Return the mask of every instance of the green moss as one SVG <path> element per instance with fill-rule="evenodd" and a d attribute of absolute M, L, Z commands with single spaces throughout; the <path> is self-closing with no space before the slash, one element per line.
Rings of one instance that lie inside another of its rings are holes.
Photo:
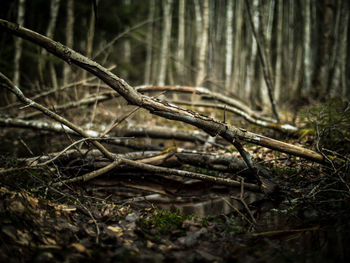
<path fill-rule="evenodd" d="M 308 128 L 300 129 L 298 132 L 299 138 L 303 138 L 307 136 L 314 136 L 315 134 L 315 129 L 310 127 L 306 127 Z"/>
<path fill-rule="evenodd" d="M 275 167 L 271 167 L 270 170 L 273 175 L 277 177 L 286 176 L 292 176 L 296 174 L 297 174 L 297 170 L 295 168 L 291 167 L 282 168 L 274 166 Z"/>
<path fill-rule="evenodd" d="M 209 175 L 216 176 L 217 174 L 217 172 L 206 168 L 204 167 L 195 167 L 188 165 L 183 165 L 181 168 L 182 170 L 191 172 L 204 174 Z"/>
<path fill-rule="evenodd" d="M 239 150 L 235 149 L 237 148 L 233 146 L 229 146 L 228 149 L 229 151 L 233 153 L 233 152 L 237 152 Z"/>
<path fill-rule="evenodd" d="M 177 230 L 182 228 L 182 225 L 185 220 L 188 219 L 192 218 L 192 216 L 182 214 L 178 212 L 171 212 L 160 209 L 156 209 L 154 213 L 151 217 L 141 219 L 138 223 L 141 229 L 148 230 L 155 230 L 162 234 L 168 234 L 172 231 Z"/>

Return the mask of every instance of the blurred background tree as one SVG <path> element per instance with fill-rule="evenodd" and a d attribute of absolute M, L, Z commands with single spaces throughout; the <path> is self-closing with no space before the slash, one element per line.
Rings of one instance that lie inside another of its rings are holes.
<path fill-rule="evenodd" d="M 241 99 L 254 108 L 270 109 L 267 89 L 262 72 L 261 62 L 257 58 L 256 40 L 252 33 L 246 7 L 243 0 L 149 0 L 145 1 L 133 0 L 114 1 L 110 0 L 98 0 L 98 19 L 96 20 L 91 1 L 81 0 L 36 0 L 30 1 L 18 0 L 16 1 L 3 1 L 0 11 L 0 18 L 18 23 L 67 45 L 88 56 L 107 67 L 117 65 L 113 72 L 133 85 L 149 84 L 172 85 L 200 85 Z M 295 107 L 315 101 L 324 101 L 330 98 L 348 100 L 350 96 L 350 60 L 348 40 L 350 35 L 349 20 L 350 5 L 348 1 L 336 0 L 266 0 L 250 2 L 253 23 L 263 42 L 266 58 L 271 67 L 274 97 L 279 107 Z M 90 75 L 67 65 L 29 42 L 20 40 L 4 32 L 0 32 L 0 71 L 9 76 L 27 92 L 34 93 L 86 78 Z M 3 105 L 14 99 L 1 89 L 0 102 Z"/>

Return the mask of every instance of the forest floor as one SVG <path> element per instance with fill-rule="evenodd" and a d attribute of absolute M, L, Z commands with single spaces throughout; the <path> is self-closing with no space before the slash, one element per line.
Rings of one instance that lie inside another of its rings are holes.
<path fill-rule="evenodd" d="M 347 262 L 350 258 L 350 210 L 349 199 L 350 195 L 348 167 L 335 169 L 252 145 L 247 145 L 248 151 L 252 153 L 256 162 L 262 162 L 272 173 L 274 182 L 281 188 L 275 197 L 264 196 L 250 203 L 248 207 L 226 213 L 201 215 L 185 214 L 175 209 L 162 209 L 150 201 L 140 202 L 127 201 L 117 202 L 111 196 L 119 193 L 102 190 L 103 195 L 96 195 L 96 185 L 85 183 L 78 183 L 62 187 L 52 187 L 49 182 L 57 176 L 55 169 L 19 169 L 0 175 L 0 262 L 125 262 Z M 16 159 L 3 149 L 0 155 L 0 167 L 4 168 L 19 167 Z M 19 147 L 18 134 L 10 131 L 3 139 L 9 149 Z M 313 140 L 309 135 L 303 135 L 303 145 L 311 144 Z M 31 133 L 26 131 L 19 136 L 30 146 L 30 140 L 23 139 Z M 35 136 L 36 144 L 42 142 L 44 137 Z M 288 139 L 292 143 L 300 143 L 300 138 Z M 348 156 L 349 152 L 343 152 L 343 156 Z"/>

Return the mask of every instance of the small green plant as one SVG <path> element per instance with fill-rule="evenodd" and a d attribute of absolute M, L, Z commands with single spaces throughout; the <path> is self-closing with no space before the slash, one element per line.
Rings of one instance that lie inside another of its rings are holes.
<path fill-rule="evenodd" d="M 232 218 L 232 220 L 231 218 L 227 224 L 228 231 L 231 232 L 237 233 L 237 234 L 245 232 L 245 229 L 241 226 L 239 224 L 240 219 L 236 218 Z"/>
<path fill-rule="evenodd" d="M 151 230 L 149 229 L 154 229 L 158 231 L 162 234 L 168 234 L 172 231 L 179 229 L 181 229 L 183 223 L 186 219 L 190 219 L 193 217 L 191 216 L 182 214 L 178 212 L 171 212 L 160 209 L 156 209 L 154 213 L 151 217 L 147 218 L 144 218 L 139 221 L 139 225 L 142 229 Z"/>

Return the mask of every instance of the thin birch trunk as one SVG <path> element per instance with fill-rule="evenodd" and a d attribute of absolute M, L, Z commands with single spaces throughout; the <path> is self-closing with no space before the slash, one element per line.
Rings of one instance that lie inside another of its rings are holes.
<path fill-rule="evenodd" d="M 266 26 L 266 41 L 271 47 L 272 31 L 274 18 L 275 0 L 270 0 L 270 2 L 268 6 L 268 14 Z"/>
<path fill-rule="evenodd" d="M 209 0 L 203 0 L 203 25 L 201 35 L 201 43 L 199 52 L 198 63 L 198 70 L 196 80 L 196 86 L 200 86 L 204 81 L 206 77 L 206 59 L 208 43 L 208 39 L 209 19 Z"/>
<path fill-rule="evenodd" d="M 16 86 L 19 86 L 20 82 L 20 61 L 22 53 L 22 44 L 23 40 L 19 38 L 15 38 L 15 44 L 14 42 L 15 47 L 14 64 L 14 72 L 13 81 Z M 25 15 L 25 5 L 26 1 L 24 0 L 19 0 L 17 16 L 17 24 L 22 25 L 23 27 Z M 15 98 L 15 96 L 11 96 L 10 99 Z"/>
<path fill-rule="evenodd" d="M 284 62 L 286 65 L 286 71 L 287 71 L 285 75 L 286 81 L 286 94 L 288 99 L 292 99 L 293 93 L 293 81 L 294 71 L 297 61 L 294 56 L 295 56 L 294 49 L 295 44 L 294 41 L 294 10 L 293 1 L 289 1 L 287 11 L 287 20 L 286 25 L 288 25 L 286 29 L 287 31 L 287 41 L 288 55 L 285 57 L 289 58 Z"/>
<path fill-rule="evenodd" d="M 235 12 L 235 35 L 234 56 L 233 78 L 232 80 L 234 93 L 238 96 L 240 95 L 241 90 L 240 90 L 243 77 L 241 73 L 243 65 L 245 52 L 242 52 L 243 48 L 242 42 L 243 42 L 242 36 L 243 16 L 244 12 L 243 11 L 243 2 L 241 1 L 236 1 Z"/>
<path fill-rule="evenodd" d="M 207 86 L 210 87 L 222 89 L 224 84 L 214 85 L 220 83 L 225 79 L 225 55 L 226 49 L 222 48 L 222 39 L 225 39 L 226 15 L 225 15 L 227 7 L 225 1 L 209 1 L 209 7 L 210 11 L 209 16 L 209 29 L 208 33 L 210 37 L 210 41 L 208 42 L 207 63 L 206 61 L 208 74 L 207 77 L 210 81 Z"/>
<path fill-rule="evenodd" d="M 302 42 L 303 37 L 296 33 L 302 30 L 295 27 L 296 23 L 299 19 L 298 17 L 299 13 L 295 12 L 296 6 L 294 1 L 290 1 L 290 6 L 289 4 L 290 9 L 289 16 L 290 14 L 289 25 L 290 29 L 289 40 L 289 63 L 290 69 L 289 80 L 291 87 L 291 92 L 290 96 L 293 100 L 293 98 L 299 99 L 300 95 L 300 88 L 303 76 L 302 70 L 304 62 L 303 59 L 303 45 L 299 44 L 300 38 Z"/>
<path fill-rule="evenodd" d="M 233 35 L 232 30 L 233 10 L 233 0 L 228 0 L 228 5 L 226 11 L 226 54 L 225 75 L 225 86 L 226 90 L 229 90 L 231 84 L 232 68 L 232 58 L 233 46 L 232 48 L 233 43 L 232 39 Z"/>
<path fill-rule="evenodd" d="M 184 79 L 184 68 L 185 52 L 184 47 L 185 49 L 185 0 L 179 0 L 179 6 L 178 27 L 178 41 L 177 45 L 176 64 L 177 78 L 177 82 L 181 82 L 178 84 L 183 84 L 185 80 Z"/>
<path fill-rule="evenodd" d="M 67 0 L 67 7 L 66 11 L 67 15 L 66 28 L 66 46 L 73 48 L 74 40 L 74 0 Z M 63 85 L 66 85 L 69 81 L 71 73 L 71 66 L 67 64 L 64 64 L 63 73 Z"/>
<path fill-rule="evenodd" d="M 268 13 L 266 21 L 266 30 L 262 29 L 261 31 L 265 31 L 266 41 L 265 46 L 266 44 L 266 49 L 270 49 L 272 46 L 272 36 L 273 30 L 272 32 L 273 27 L 275 8 L 275 1 L 271 0 L 267 8 L 267 13 Z M 268 89 L 266 83 L 266 82 L 261 79 L 260 81 L 261 89 L 261 97 L 263 105 L 269 105 L 270 101 L 268 93 Z M 263 14 L 260 15 L 261 20 L 263 20 Z M 267 59 L 272 60 L 271 56 L 270 55 Z M 260 26 L 263 27 L 263 24 Z"/>
<path fill-rule="evenodd" d="M 303 41 L 304 57 L 304 62 L 303 60 L 304 68 L 304 86 L 302 92 L 306 96 L 310 94 L 311 88 L 311 84 L 312 68 L 311 61 L 312 57 L 311 50 L 311 1 L 309 0 L 305 0 L 303 1 L 302 1 L 304 5 L 303 9 L 304 13 L 303 18 L 304 16 L 304 33 L 303 31 L 304 37 Z"/>
<path fill-rule="evenodd" d="M 169 44 L 171 36 L 171 32 L 172 16 L 171 12 L 172 8 L 172 0 L 165 0 L 164 3 L 163 13 L 164 23 L 162 35 L 162 43 L 160 57 L 160 67 L 159 72 L 158 85 L 163 86 L 165 82 L 167 69 L 168 57 Z"/>
<path fill-rule="evenodd" d="M 147 43 L 146 58 L 145 73 L 144 80 L 145 84 L 150 84 L 151 82 L 151 77 L 152 59 L 152 55 L 153 35 L 153 24 L 155 9 L 155 0 L 150 0 L 149 7 L 148 19 L 149 21 L 147 37 Z"/>
<path fill-rule="evenodd" d="M 201 45 L 201 39 L 202 33 L 201 35 L 202 29 L 202 17 L 201 10 L 199 2 L 199 0 L 194 0 L 195 14 L 196 19 L 195 20 L 196 38 L 195 46 L 196 52 L 196 57 L 195 55 L 196 62 L 195 64 L 198 69 L 199 57 L 199 52 Z"/>

